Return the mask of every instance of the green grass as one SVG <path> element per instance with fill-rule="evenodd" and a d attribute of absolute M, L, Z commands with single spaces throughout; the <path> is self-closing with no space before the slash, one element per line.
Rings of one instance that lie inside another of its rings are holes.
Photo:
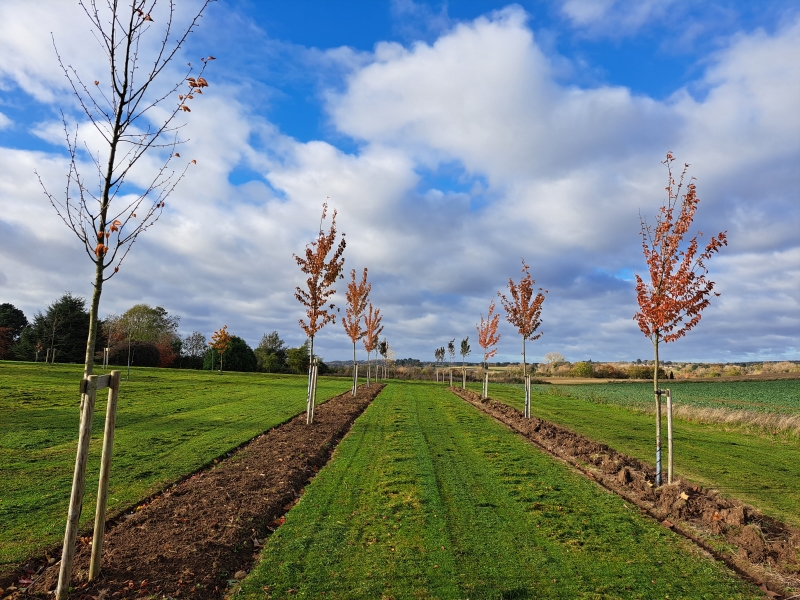
<path fill-rule="evenodd" d="M 298 376 L 211 372 L 134 368 L 131 380 L 121 382 L 109 498 L 110 515 L 122 510 L 251 438 L 305 410 L 306 377 Z M 77 444 L 79 417 L 79 385 L 82 375 L 82 366 L 0 362 L 0 532 L 0 569 L 60 543 L 63 536 Z M 102 432 L 105 416 L 106 393 L 98 393 L 82 523 L 90 528 L 94 513 Z M 321 401 L 348 389 L 350 380 L 320 378 L 318 396 Z"/>
<path fill-rule="evenodd" d="M 663 381 L 661 387 L 672 389 L 674 401 L 700 408 L 720 408 L 784 414 L 800 414 L 800 379 L 794 380 L 722 382 Z M 536 391 L 542 393 L 568 394 L 573 397 L 600 403 L 610 403 L 622 406 L 649 408 L 652 402 L 653 383 L 627 383 L 570 385 L 544 385 L 532 386 Z"/>
<path fill-rule="evenodd" d="M 257 599 L 295 597 L 360 598 L 752 598 L 760 595 L 718 563 L 703 556 L 688 542 L 640 515 L 639 511 L 548 456 L 438 385 L 392 382 L 356 422 L 328 464 L 308 487 L 301 501 L 288 513 L 286 523 L 272 535 L 251 575 L 242 584 L 242 595 Z"/>
<path fill-rule="evenodd" d="M 676 419 L 674 438 L 676 477 L 684 477 L 750 503 L 767 513 L 795 525 L 800 525 L 800 487 L 796 484 L 800 468 L 800 439 L 790 435 L 770 435 L 735 425 L 712 424 Z M 532 415 L 564 426 L 593 440 L 604 443 L 617 450 L 653 465 L 655 461 L 655 416 L 612 402 L 605 404 L 592 400 L 542 393 L 538 389 L 532 392 Z M 524 394 L 522 385 L 491 384 L 489 393 L 492 398 L 523 410 Z M 663 465 L 666 470 L 666 419 L 663 419 Z M 743 387 L 785 382 L 746 382 Z M 735 384 L 721 383 L 723 389 Z M 710 383 L 689 385 L 714 386 Z M 469 385 L 477 392 L 480 387 Z M 676 400 L 685 396 L 676 394 Z M 615 388 L 611 385 L 598 387 Z"/>

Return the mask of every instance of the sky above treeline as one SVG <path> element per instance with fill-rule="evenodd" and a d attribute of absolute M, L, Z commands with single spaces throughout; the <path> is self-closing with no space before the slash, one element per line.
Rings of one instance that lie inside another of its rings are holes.
<path fill-rule="evenodd" d="M 397 357 L 433 360 L 434 349 L 469 336 L 474 360 L 479 360 L 476 325 L 494 295 L 519 276 L 523 257 L 538 285 L 549 290 L 542 313 L 544 337 L 528 345 L 530 360 L 558 351 L 570 360 L 620 361 L 651 358 L 653 348 L 632 319 L 637 309 L 634 274 L 647 275 L 639 234 L 641 216 L 652 221 L 666 194 L 665 153 L 672 150 L 678 166 L 690 162 L 700 201 L 692 233 L 727 231 L 729 245 L 707 262 L 718 296 L 686 338 L 660 349 L 666 361 L 800 360 L 800 0 L 726 1 L 661 0 L 437 1 L 221 0 L 211 5 L 175 62 L 162 75 L 165 88 L 182 79 L 186 63 L 215 55 L 205 75 L 210 85 L 185 116 L 180 156 L 198 163 L 169 198 L 162 219 L 140 237 L 120 271 L 103 289 L 100 317 L 144 301 L 181 317 L 181 332 L 210 334 L 224 324 L 255 347 L 263 334 L 275 330 L 292 346 L 304 341 L 294 289 L 305 281 L 293 258 L 316 236 L 323 201 L 338 211 L 338 229 L 346 233 L 345 270 L 369 268 L 373 302 L 384 314 L 385 335 Z M 13 303 L 31 317 L 67 291 L 90 298 L 94 268 L 79 242 L 51 208 L 34 171 L 53 194 L 64 194 L 68 165 L 61 113 L 72 128 L 79 126 L 89 152 L 96 142 L 58 64 L 54 48 L 85 80 L 109 83 L 104 56 L 78 3 L 4 0 L 0 5 L 0 300 Z M 325 360 L 347 359 L 353 348 L 339 321 L 322 329 L 314 345 Z M 520 357 L 521 337 L 504 321 L 497 360 L 514 361 Z M 185 23 L 200 3 L 178 0 L 177 21 Z M 154 150 L 138 182 L 168 151 Z M 165 19 L 162 1 L 153 12 L 153 32 Z M 333 302 L 344 306 L 344 280 Z"/>

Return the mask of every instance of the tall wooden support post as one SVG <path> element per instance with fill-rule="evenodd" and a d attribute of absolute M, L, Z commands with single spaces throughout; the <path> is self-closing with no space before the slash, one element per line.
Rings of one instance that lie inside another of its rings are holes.
<path fill-rule="evenodd" d="M 661 421 L 662 415 L 661 398 L 662 390 L 658 389 L 655 390 L 656 408 L 656 456 L 655 479 L 655 485 L 659 487 L 662 483 L 662 464 L 661 441 Z"/>
<path fill-rule="evenodd" d="M 355 363 L 354 367 L 353 378 L 353 382 L 352 395 L 355 396 L 357 392 L 358 380 L 358 363 Z"/>
<path fill-rule="evenodd" d="M 672 485 L 673 479 L 673 425 L 672 402 L 671 389 L 665 389 L 667 414 L 667 438 L 668 448 L 667 483 Z"/>
<path fill-rule="evenodd" d="M 484 371 L 483 383 L 482 398 L 483 399 L 487 399 L 488 397 L 488 380 L 489 376 L 488 369 Z"/>
<path fill-rule="evenodd" d="M 452 371 L 452 367 L 449 371 L 449 386 L 452 387 L 453 385 L 453 380 Z"/>
<path fill-rule="evenodd" d="M 310 422 L 313 423 L 314 418 L 315 414 L 316 396 L 317 387 L 318 365 L 317 359 L 315 359 L 312 369 L 311 401 L 311 418 Z"/>
<path fill-rule="evenodd" d="M 108 485 L 112 458 L 115 426 L 121 371 L 112 371 L 109 378 L 108 385 L 109 390 L 104 432 L 103 445 L 98 490 L 97 501 L 89 576 L 90 582 L 100 573 L 108 494 Z"/>
<path fill-rule="evenodd" d="M 313 419 L 312 412 L 312 397 L 313 375 L 313 363 L 310 363 L 308 371 L 307 394 L 307 424 L 311 424 Z"/>
<path fill-rule="evenodd" d="M 526 375 L 524 381 L 525 393 L 524 418 L 530 418 L 531 391 L 531 382 L 530 375 Z"/>
<path fill-rule="evenodd" d="M 466 370 L 463 370 L 462 368 L 462 389 L 466 389 Z"/>
<path fill-rule="evenodd" d="M 78 446 L 71 493 L 58 582 L 56 593 L 56 600 L 66 600 L 68 593 L 74 556 L 75 547 L 85 488 L 86 467 L 88 456 L 97 387 L 98 376 L 92 375 L 82 381 L 81 408 L 80 424 Z"/>

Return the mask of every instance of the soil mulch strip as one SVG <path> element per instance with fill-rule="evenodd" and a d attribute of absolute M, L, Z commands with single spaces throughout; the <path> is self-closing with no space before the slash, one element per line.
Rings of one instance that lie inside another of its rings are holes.
<path fill-rule="evenodd" d="M 90 583 L 86 581 L 91 550 L 91 538 L 81 538 L 74 562 L 71 597 L 79 599 L 120 598 L 140 596 L 202 599 L 221 598 L 231 583 L 242 578 L 252 565 L 267 536 L 282 524 L 282 516 L 296 503 L 310 479 L 327 463 L 334 449 L 356 419 L 385 386 L 374 383 L 370 388 L 360 385 L 356 398 L 348 391 L 317 407 L 313 425 L 307 427 L 304 413 L 256 438 L 229 458 L 177 484 L 124 517 L 107 531 L 104 542 L 101 576 Z M 60 562 L 55 562 L 40 573 L 24 592 L 21 588 L 12 594 L 16 600 L 26 595 L 43 596 L 55 590 Z"/>
<path fill-rule="evenodd" d="M 505 404 L 489 399 L 483 402 L 478 394 L 470 390 L 449 388 L 457 395 L 506 425 L 549 453 L 567 462 L 604 487 L 618 494 L 667 527 L 689 538 L 740 574 L 756 583 L 770 598 L 799 597 L 792 594 L 800 594 L 800 530 L 764 515 L 756 509 L 737 500 L 722 497 L 719 492 L 679 480 L 670 485 L 654 486 L 655 473 L 653 468 L 641 462 L 557 425 L 537 418 L 524 419 L 521 412 Z"/>

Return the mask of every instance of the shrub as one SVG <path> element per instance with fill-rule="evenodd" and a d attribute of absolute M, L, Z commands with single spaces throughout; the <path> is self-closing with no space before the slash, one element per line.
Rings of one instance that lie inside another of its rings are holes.
<path fill-rule="evenodd" d="M 637 379 L 653 379 L 653 367 L 645 365 L 632 365 L 627 368 L 627 372 L 630 378 Z M 658 375 L 659 379 L 666 379 L 666 374 L 663 368 L 659 367 Z"/>
<path fill-rule="evenodd" d="M 607 364 L 602 364 L 594 367 L 594 377 L 610 379 L 626 379 L 630 376 L 628 373 L 615 365 Z"/>
<path fill-rule="evenodd" d="M 579 362 L 574 364 L 571 373 L 572 377 L 590 378 L 594 376 L 594 371 L 592 363 L 588 362 Z"/>

